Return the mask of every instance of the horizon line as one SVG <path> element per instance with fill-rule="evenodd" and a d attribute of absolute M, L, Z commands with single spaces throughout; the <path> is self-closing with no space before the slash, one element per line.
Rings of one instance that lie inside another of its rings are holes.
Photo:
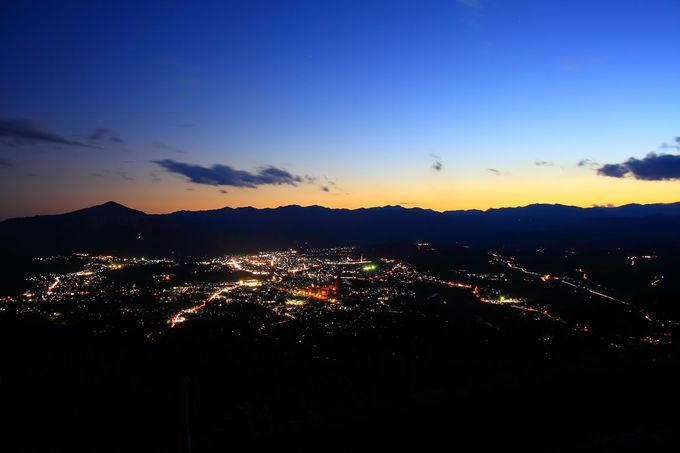
<path fill-rule="evenodd" d="M 629 206 L 634 206 L 671 205 L 680 203 L 680 201 L 662 203 L 628 203 L 620 205 L 603 205 L 581 206 L 558 203 L 537 202 L 524 205 L 495 207 L 484 209 L 473 208 L 469 209 L 457 209 L 439 210 L 417 206 L 405 206 L 401 204 L 362 207 L 356 208 L 344 208 L 330 207 L 316 204 L 308 205 L 290 204 L 271 207 L 258 208 L 250 205 L 233 207 L 231 206 L 226 206 L 210 209 L 202 209 L 196 210 L 182 209 L 168 212 L 154 213 L 149 213 L 113 200 L 109 200 L 101 203 L 69 211 L 51 214 L 38 214 L 0 219 L 0 223 L 10 220 L 38 217 L 54 216 L 65 215 L 94 208 L 101 207 L 106 205 L 113 204 L 148 215 L 169 215 L 182 212 L 207 212 L 228 209 L 236 210 L 241 209 L 268 210 L 273 210 L 291 207 L 308 208 L 320 208 L 337 211 L 353 211 L 388 208 L 399 208 L 407 210 L 411 210 L 415 209 L 439 213 L 454 212 L 486 212 L 504 209 L 519 209 L 534 206 L 558 206 L 581 209 L 614 209 Z"/>

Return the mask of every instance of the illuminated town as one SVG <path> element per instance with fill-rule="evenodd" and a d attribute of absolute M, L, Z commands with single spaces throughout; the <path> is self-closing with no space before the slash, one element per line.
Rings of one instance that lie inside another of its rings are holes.
<path fill-rule="evenodd" d="M 633 321 L 621 332 L 605 332 L 610 345 L 617 348 L 632 341 L 655 345 L 669 344 L 671 335 L 670 328 L 677 324 L 670 320 L 662 320 L 629 302 L 607 294 L 608 289 L 591 281 L 582 268 L 575 269 L 573 275 L 563 276 L 526 269 L 514 258 L 492 251 L 487 253 L 484 270 L 451 269 L 444 273 L 430 272 L 427 265 L 418 268 L 401 258 L 369 255 L 356 247 L 312 248 L 210 258 L 181 259 L 91 255 L 86 253 L 33 259 L 47 268 L 70 268 L 68 272 L 47 272 L 29 276 L 24 291 L 4 295 L 0 302 L 0 310 L 15 313 L 38 313 L 63 324 L 77 320 L 92 326 L 94 333 L 120 328 L 120 317 L 127 318 L 147 332 L 147 338 L 152 341 L 165 332 L 202 319 L 223 317 L 231 304 L 252 304 L 266 310 L 269 318 L 259 328 L 264 330 L 293 321 L 304 322 L 312 320 L 320 322 L 327 331 L 375 327 L 365 314 L 396 314 L 425 303 L 469 303 L 495 305 L 502 311 L 511 310 L 536 321 L 556 323 L 579 333 L 590 333 L 593 327 L 587 317 L 577 316 L 542 297 L 532 297 L 533 288 L 541 287 L 554 298 L 566 293 L 569 298 L 617 308 Z M 437 249 L 424 242 L 414 247 L 421 256 L 436 253 Z M 652 255 L 626 257 L 626 265 L 635 266 L 635 260 L 653 260 Z M 664 278 L 660 275 L 649 283 L 655 288 Z M 336 316 L 344 313 L 344 322 L 338 322 Z"/>

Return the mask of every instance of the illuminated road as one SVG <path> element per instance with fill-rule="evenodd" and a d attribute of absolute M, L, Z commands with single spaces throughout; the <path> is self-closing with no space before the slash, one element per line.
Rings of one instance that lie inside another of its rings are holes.
<path fill-rule="evenodd" d="M 547 310 L 541 310 L 526 306 L 526 305 L 511 303 L 495 303 L 484 298 L 479 295 L 479 287 L 468 284 L 457 282 L 453 282 L 435 279 L 434 280 L 438 283 L 446 286 L 467 289 L 472 293 L 479 302 L 486 303 L 492 303 L 492 304 L 506 307 L 527 313 L 544 317 L 556 322 L 565 323 L 560 317 L 552 314 Z"/>
<path fill-rule="evenodd" d="M 60 277 L 56 277 L 54 282 L 50 285 L 46 291 L 46 295 L 51 295 L 54 289 L 59 285 L 60 281 Z"/>
<path fill-rule="evenodd" d="M 503 306 L 523 311 L 523 312 L 537 315 L 545 317 L 553 321 L 562 323 L 566 325 L 566 322 L 558 316 L 552 314 L 547 310 L 541 310 L 532 308 L 525 305 L 503 304 Z M 579 330 L 583 330 L 581 327 Z"/>
<path fill-rule="evenodd" d="M 541 281 L 546 282 L 550 280 L 557 280 L 576 289 L 586 291 L 592 294 L 626 306 L 630 312 L 637 311 L 646 321 L 657 324 L 660 327 L 665 327 L 667 323 L 654 318 L 642 309 L 632 304 L 596 290 L 591 289 L 582 283 L 576 284 L 571 282 L 568 277 L 545 275 L 535 272 L 529 270 L 517 265 L 510 260 L 495 253 L 493 255 L 499 262 L 503 263 L 512 269 L 520 271 L 531 276 L 538 277 Z M 651 286 L 656 286 L 661 279 L 653 281 Z"/>
<path fill-rule="evenodd" d="M 663 276 L 651 282 L 651 286 L 658 286 L 658 285 L 664 278 Z"/>
<path fill-rule="evenodd" d="M 632 308 L 638 308 L 633 305 L 629 303 L 600 292 L 588 288 L 588 287 L 581 285 L 577 285 L 566 280 L 562 278 L 556 278 L 554 279 L 559 280 L 563 283 L 578 289 L 581 289 L 589 292 L 593 294 L 622 304 Z"/>
<path fill-rule="evenodd" d="M 184 309 L 172 316 L 168 322 L 171 328 L 186 321 L 186 317 L 183 315 L 196 313 L 206 306 L 207 304 L 213 300 L 222 293 L 230 289 L 231 289 L 231 284 L 230 286 L 224 287 L 212 294 L 204 301 L 199 304 L 194 306 L 190 308 Z"/>

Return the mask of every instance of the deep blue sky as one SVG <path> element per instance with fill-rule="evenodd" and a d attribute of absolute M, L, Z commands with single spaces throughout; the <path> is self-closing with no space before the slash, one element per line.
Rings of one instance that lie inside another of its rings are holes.
<path fill-rule="evenodd" d="M 293 203 L 351 207 L 390 204 L 448 209 L 558 202 L 581 205 L 680 200 L 679 174 L 644 180 L 626 166 L 617 178 L 596 172 L 605 164 L 621 164 L 652 151 L 672 153 L 677 149 L 660 147 L 680 134 L 680 3 L 676 0 L 622 1 L 271 1 L 217 2 L 189 1 L 11 1 L 0 2 L 0 40 L 3 44 L 0 95 L 0 189 L 0 217 L 62 211 L 112 199 L 152 212 L 242 205 L 271 206 Z M 293 179 L 258 179 L 263 169 L 273 166 Z M 96 128 L 107 130 L 91 140 Z M 75 143 L 56 143 L 53 136 Z M 585 158 L 595 162 L 577 166 Z"/>

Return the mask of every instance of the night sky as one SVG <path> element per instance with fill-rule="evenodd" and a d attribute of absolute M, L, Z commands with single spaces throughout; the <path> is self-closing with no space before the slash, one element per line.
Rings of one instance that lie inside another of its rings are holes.
<path fill-rule="evenodd" d="M 547 1 L 543 0 L 349 1 L 55 1 L 8 0 L 0 2 L 0 40 L 2 47 L 0 86 L 0 218 L 63 212 L 113 200 L 150 213 L 243 206 L 270 207 L 292 204 L 354 208 L 397 204 L 442 210 L 561 203 L 581 206 L 680 201 L 680 3 L 676 0 Z"/>

